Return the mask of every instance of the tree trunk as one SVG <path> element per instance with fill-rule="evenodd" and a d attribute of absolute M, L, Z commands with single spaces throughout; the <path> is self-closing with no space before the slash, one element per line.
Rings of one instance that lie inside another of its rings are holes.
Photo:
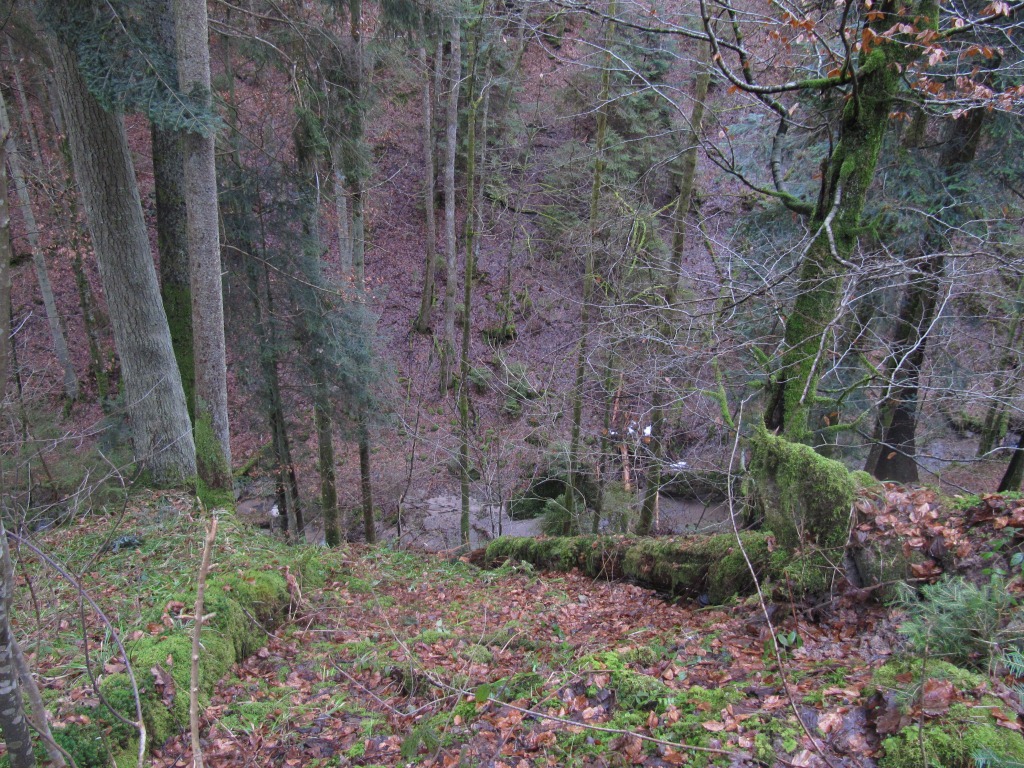
<path fill-rule="evenodd" d="M 477 219 L 475 190 L 477 167 L 476 129 L 477 113 L 480 101 L 476 95 L 478 38 L 482 19 L 478 17 L 469 35 L 467 100 L 469 105 L 466 184 L 467 192 L 464 241 L 465 259 L 459 392 L 458 404 L 460 419 L 460 498 L 461 502 L 460 525 L 460 538 L 462 546 L 468 548 L 470 540 L 470 476 L 471 466 L 469 453 L 471 429 L 469 394 L 470 349 L 472 308 L 472 291 L 475 255 L 475 230 Z"/>
<path fill-rule="evenodd" d="M 440 347 L 440 390 L 442 395 L 451 387 L 454 361 L 455 311 L 455 302 L 458 279 L 455 190 L 455 169 L 457 157 L 458 117 L 458 102 L 461 83 L 461 26 L 459 17 L 455 14 L 450 21 L 451 50 L 449 65 L 450 74 L 449 81 L 450 89 L 447 107 L 446 138 L 446 149 L 444 165 L 445 241 L 446 271 L 446 284 L 443 309 L 444 319 L 443 335 Z"/>
<path fill-rule="evenodd" d="M 703 41 L 700 46 L 692 109 L 683 149 L 676 176 L 679 192 L 673 216 L 672 265 L 677 271 L 675 282 L 675 297 L 683 295 L 690 276 L 683 263 L 685 256 L 686 224 L 692 200 L 700 140 L 711 77 L 710 45 Z M 673 305 L 669 304 L 667 308 L 671 309 Z M 670 274 L 666 280 L 671 281 Z"/>
<path fill-rule="evenodd" d="M 664 286 L 664 305 L 659 322 L 658 342 L 654 345 L 652 378 L 651 411 L 651 438 L 648 448 L 650 467 L 637 531 L 638 535 L 649 535 L 657 521 L 658 502 L 663 479 L 662 466 L 664 459 L 664 395 L 662 391 L 664 384 L 660 361 L 663 355 L 671 355 L 674 326 L 672 316 L 679 295 L 685 292 L 688 271 L 684 269 L 687 219 L 694 189 L 698 150 L 710 82 L 710 45 L 701 43 L 689 125 L 676 176 L 679 192 L 674 211 L 672 248 L 665 275 L 655 279 Z"/>
<path fill-rule="evenodd" d="M 786 322 L 782 359 L 771 385 L 764 417 L 768 429 L 780 429 L 790 441 L 810 443 L 814 434 L 810 420 L 824 363 L 831 356 L 830 342 L 849 261 L 858 239 L 862 212 L 874 174 L 894 100 L 902 84 L 901 71 L 907 59 L 919 55 L 900 42 L 879 44 L 860 68 L 856 97 L 847 101 L 840 120 L 839 137 L 823 177 L 821 192 L 810 222 L 814 234 L 799 266 L 797 298 Z M 911 14 L 921 17 L 922 26 L 935 26 L 935 8 L 922 0 Z"/>
<path fill-rule="evenodd" d="M 373 495 L 372 491 L 370 438 L 368 427 L 364 418 L 359 423 L 359 438 L 360 484 L 364 529 L 364 533 L 367 544 L 375 544 L 377 539 L 375 528 Z"/>
<path fill-rule="evenodd" d="M 880 406 L 875 432 L 879 439 L 869 455 L 866 470 L 879 479 L 913 484 L 919 481 L 916 458 L 917 401 L 929 330 L 935 321 L 944 266 L 942 235 L 934 222 L 928 222 L 919 249 L 921 265 L 906 287 L 899 314 L 893 346 L 885 363 L 886 378 L 889 382 L 889 394 Z M 944 184 L 954 183 L 964 163 L 970 162 L 975 155 L 986 111 L 978 108 L 950 125 L 945 151 L 940 159 Z"/>
<path fill-rule="evenodd" d="M 335 459 L 333 443 L 333 421 L 325 382 L 318 377 L 314 383 L 315 391 L 314 417 L 318 440 L 318 470 L 321 480 L 321 507 L 324 523 L 326 544 L 330 547 L 339 546 L 342 538 L 339 516 L 335 469 Z"/>
<path fill-rule="evenodd" d="M 195 420 L 195 372 L 193 347 L 192 312 L 186 195 L 184 184 L 184 152 L 181 135 L 177 132 L 161 128 L 154 123 L 151 127 L 152 160 L 155 192 L 157 241 L 162 299 L 190 415 Z M 174 77 L 178 76 L 175 59 L 176 41 L 172 0 L 159 0 L 155 7 L 154 30 L 160 45 L 174 66 Z"/>
<path fill-rule="evenodd" d="M 335 200 L 335 213 L 339 244 L 339 265 L 341 274 L 344 278 L 352 273 L 353 265 L 352 221 L 350 201 L 350 196 L 343 163 L 343 151 L 338 140 L 333 140 L 331 146 L 331 153 L 333 192 Z"/>
<path fill-rule="evenodd" d="M 572 394 L 572 419 L 569 458 L 569 486 L 566 501 L 570 516 L 575 515 L 577 496 L 582 497 L 580 486 L 581 474 L 579 470 L 583 403 L 588 342 L 591 322 L 592 298 L 596 265 L 596 253 L 600 236 L 599 209 L 605 163 L 604 154 L 608 119 L 612 55 L 610 45 L 615 33 L 615 24 L 609 20 L 606 24 L 604 43 L 605 59 L 601 75 L 601 84 L 596 122 L 595 155 L 589 214 L 589 240 L 586 244 L 585 266 L 582 282 L 582 295 L 579 339 L 577 343 L 577 354 L 575 378 Z M 609 0 L 608 19 L 614 18 L 617 4 L 615 0 Z"/>
<path fill-rule="evenodd" d="M 0 547 L 2 551 L 0 570 L 0 727 L 6 746 L 11 768 L 30 768 L 36 764 L 30 733 L 28 721 L 25 715 L 13 645 L 15 641 L 10 627 L 10 609 L 13 592 L 13 570 L 8 567 L 10 562 L 6 532 L 0 519 Z M 0 195 L 7 196 L 5 172 L 0 171 L 3 184 L 0 188 Z M 0 387 L 6 384 L 6 379 L 0 379 Z"/>
<path fill-rule="evenodd" d="M 34 269 L 42 298 L 56 357 L 63 371 L 64 392 L 69 401 L 77 400 L 79 393 L 79 382 L 71 361 L 64 331 L 57 307 L 44 256 L 39 240 L 39 233 L 21 165 L 16 142 L 11 128 L 2 94 L 0 94 L 0 134 L 6 135 L 6 156 L 19 201 L 19 205 L 31 251 Z"/>
<path fill-rule="evenodd" d="M 1022 481 L 1024 481 L 1024 432 L 1022 432 L 1004 475 L 1002 478 L 998 487 L 998 492 L 1015 492 L 1021 490 Z"/>
<path fill-rule="evenodd" d="M 159 288 L 124 127 L 120 118 L 105 112 L 83 83 L 73 52 L 56 40 L 51 47 L 55 75 L 75 171 L 96 253 L 119 356 L 136 459 L 161 484 L 191 483 L 196 475 L 196 456 L 186 404 L 165 315 L 160 301 Z"/>
<path fill-rule="evenodd" d="M 11 266 L 13 255 L 10 234 L 10 212 L 8 200 L 7 167 L 6 161 L 7 141 L 9 128 L 0 124 L 0 406 L 6 402 L 6 389 L 12 366 L 11 328 L 12 298 Z"/>
<path fill-rule="evenodd" d="M 193 349 L 195 370 L 195 415 L 198 469 L 201 478 L 211 489 L 230 490 L 232 486 L 230 438 L 227 402 L 227 382 L 215 159 L 215 137 L 212 131 L 185 133 L 182 138 L 184 157 L 184 188 L 186 201 L 192 308 Z M 210 64 L 206 0 L 173 0 L 174 7 L 179 85 L 182 92 L 200 100 L 204 108 L 211 109 Z"/>
<path fill-rule="evenodd" d="M 431 82 L 427 52 L 426 33 L 421 10 L 419 18 L 420 36 L 419 58 L 423 74 L 422 109 L 422 146 L 424 162 L 424 197 L 426 230 L 425 239 L 425 271 L 419 312 L 414 324 L 415 330 L 420 333 L 428 333 L 431 328 L 430 317 L 434 299 L 436 263 L 437 259 L 436 253 L 435 186 L 433 155 L 433 120 Z"/>

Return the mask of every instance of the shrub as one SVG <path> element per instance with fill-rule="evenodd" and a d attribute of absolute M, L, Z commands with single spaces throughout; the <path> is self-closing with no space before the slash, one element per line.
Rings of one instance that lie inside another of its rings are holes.
<path fill-rule="evenodd" d="M 916 650 L 943 657 L 955 663 L 980 668 L 988 668 L 1004 649 L 1024 639 L 1024 634 L 1012 621 L 1018 608 L 1018 602 L 1008 591 L 1004 580 L 998 576 L 980 587 L 961 577 L 945 578 L 937 583 L 922 587 L 920 600 L 910 587 L 903 586 L 897 600 L 908 614 L 900 629 Z"/>

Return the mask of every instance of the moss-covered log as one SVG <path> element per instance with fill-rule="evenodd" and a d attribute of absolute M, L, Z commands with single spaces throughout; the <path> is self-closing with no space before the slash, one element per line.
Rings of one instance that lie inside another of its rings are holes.
<path fill-rule="evenodd" d="M 843 464 L 817 454 L 811 447 L 776 436 L 760 428 L 751 440 L 752 456 L 746 500 L 751 513 L 775 533 L 780 544 L 788 550 L 807 549 L 841 551 L 847 541 L 851 511 L 857 485 L 855 479 Z"/>
<path fill-rule="evenodd" d="M 287 612 L 293 597 L 283 570 L 254 569 L 210 577 L 206 590 L 205 608 L 213 616 L 203 624 L 202 641 L 204 652 L 200 659 L 199 691 L 200 707 L 208 705 L 216 683 L 230 671 L 232 665 L 243 660 L 265 643 L 265 630 L 275 626 Z M 126 645 L 138 685 L 149 746 L 160 745 L 189 726 L 189 699 L 192 622 L 165 613 L 150 617 L 169 626 L 158 635 L 148 635 Z M 137 732 L 116 719 L 107 709 L 101 707 L 87 712 L 88 717 L 57 731 L 54 737 L 75 759 L 80 768 L 110 765 L 109 749 L 117 765 L 135 765 L 137 757 Z M 100 690 L 107 702 L 129 721 L 136 720 L 135 701 L 128 675 L 121 671 L 102 680 Z M 169 602 L 189 606 L 194 604 L 194 592 L 177 595 Z"/>
<path fill-rule="evenodd" d="M 615 579 L 626 578 L 671 595 L 705 595 L 713 603 L 720 603 L 734 596 L 751 594 L 756 590 L 748 559 L 759 580 L 785 586 L 785 593 L 801 595 L 826 589 L 835 571 L 820 564 L 795 560 L 773 546 L 774 538 L 770 532 L 747 532 L 740 533 L 741 548 L 734 534 L 662 538 L 644 538 L 593 536 L 534 538 L 502 537 L 490 542 L 483 561 L 490 568 L 511 560 L 527 561 L 539 569 L 567 571 L 576 568 L 594 578 Z M 800 577 L 813 569 L 813 578 Z"/>

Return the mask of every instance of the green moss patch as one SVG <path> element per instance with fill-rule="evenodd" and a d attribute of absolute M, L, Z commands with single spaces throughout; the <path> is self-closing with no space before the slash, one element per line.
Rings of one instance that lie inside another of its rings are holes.
<path fill-rule="evenodd" d="M 765 526 L 775 533 L 781 545 L 792 550 L 809 546 L 822 549 L 841 550 L 846 543 L 851 509 L 855 498 L 856 482 L 844 465 L 820 455 L 809 446 L 789 441 L 760 428 L 751 441 L 752 455 L 747 500 L 755 516 L 763 520 Z"/>
<path fill-rule="evenodd" d="M 1001 700 L 987 693 L 987 683 L 984 677 L 939 660 L 929 660 L 923 665 L 919 659 L 902 659 L 892 661 L 878 669 L 873 677 L 873 684 L 883 693 L 887 693 L 889 706 L 898 706 L 903 712 L 916 712 L 916 720 L 883 740 L 884 755 L 879 761 L 880 768 L 973 768 L 982 757 L 1013 764 L 1024 763 L 1024 737 L 1014 731 L 1000 726 L 993 712 L 1005 707 Z M 948 708 L 940 713 L 925 714 L 922 723 L 917 721 L 923 681 L 940 681 L 951 684 L 953 691 Z"/>

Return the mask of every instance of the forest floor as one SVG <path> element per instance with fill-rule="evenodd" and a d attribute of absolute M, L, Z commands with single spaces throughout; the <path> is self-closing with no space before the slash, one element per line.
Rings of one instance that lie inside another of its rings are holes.
<path fill-rule="evenodd" d="M 259 629 L 258 650 L 219 682 L 202 718 L 206 764 L 213 768 L 253 766 L 604 766 L 649 765 L 875 766 L 884 753 L 882 739 L 908 724 L 939 722 L 955 705 L 980 706 L 982 692 L 1002 695 L 1000 728 L 1020 732 L 1020 706 L 995 677 L 960 690 L 941 679 L 915 687 L 913 669 L 922 665 L 900 633 L 901 608 L 879 604 L 857 590 L 841 592 L 815 606 L 763 603 L 757 596 L 718 607 L 662 596 L 633 584 L 596 581 L 577 573 L 538 573 L 525 563 L 484 571 L 459 558 L 387 548 L 294 548 L 226 518 L 214 560 L 230 573 L 237 563 L 277 569 L 282 558 L 312 558 L 319 578 L 294 595 L 287 621 Z M 39 676 L 57 732 L 96 716 L 101 707 L 84 672 L 87 663 L 99 679 L 124 669 L 111 641 L 112 627 L 127 641 L 161 633 L 198 573 L 203 527 L 186 495 L 134 494 L 123 514 L 90 516 L 40 534 L 40 544 L 74 574 L 111 620 L 108 626 L 94 613 L 78 616 L 76 587 L 45 572 L 25 549 L 21 551 L 15 624 Z M 907 536 L 908 546 L 928 548 L 937 536 L 977 563 L 985 551 L 1021 547 L 1015 504 L 975 499 L 956 508 L 937 509 L 933 492 L 892 492 L 864 535 Z M 155 747 L 152 765 L 164 768 L 191 764 L 190 738 L 185 731 Z M 897 659 L 911 659 L 893 684 L 879 682 L 879 668 Z M 164 688 L 165 701 L 185 693 Z M 1009 588 L 1020 597 L 1019 572 Z M 785 640 L 775 654 L 772 634 Z"/>

